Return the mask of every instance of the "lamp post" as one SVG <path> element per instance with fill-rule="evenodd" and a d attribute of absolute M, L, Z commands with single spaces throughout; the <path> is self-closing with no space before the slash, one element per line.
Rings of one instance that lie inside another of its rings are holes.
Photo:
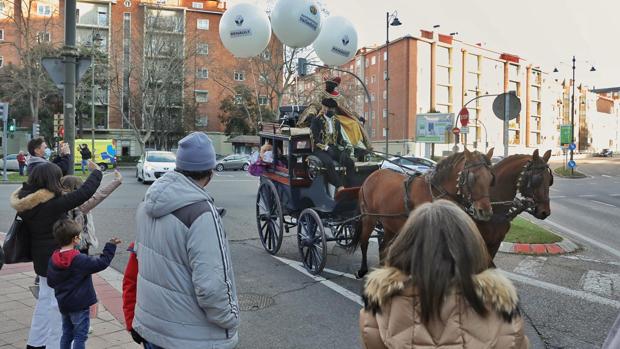
<path fill-rule="evenodd" d="M 402 25 L 398 18 L 398 14 L 396 10 L 391 14 L 387 11 L 386 13 L 386 73 L 385 80 L 386 92 L 385 107 L 386 111 L 385 132 L 385 153 L 389 154 L 389 95 L 389 63 L 390 59 L 389 54 L 389 30 L 390 26 L 398 26 Z M 392 21 L 390 24 L 390 20 Z"/>
<path fill-rule="evenodd" d="M 572 58 L 572 86 L 571 109 L 571 144 L 575 144 L 575 124 L 574 120 L 575 116 L 575 87 L 576 83 L 575 79 L 576 65 L 576 59 L 574 55 Z M 572 145 L 570 148 L 570 160 L 573 161 L 574 157 L 574 150 Z M 593 66 L 591 66 L 590 71 L 593 72 L 597 69 Z M 553 69 L 554 74 L 559 72 L 557 67 Z M 575 174 L 574 173 L 574 168 L 571 168 L 571 175 Z M 590 63 L 587 60 L 586 63 Z"/>

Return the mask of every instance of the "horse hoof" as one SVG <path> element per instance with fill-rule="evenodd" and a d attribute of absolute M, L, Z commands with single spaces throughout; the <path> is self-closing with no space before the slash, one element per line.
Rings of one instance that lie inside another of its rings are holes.
<path fill-rule="evenodd" d="M 358 280 L 364 278 L 364 277 L 367 273 L 367 271 L 363 271 L 359 270 L 361 271 L 356 272 L 355 276 Z"/>

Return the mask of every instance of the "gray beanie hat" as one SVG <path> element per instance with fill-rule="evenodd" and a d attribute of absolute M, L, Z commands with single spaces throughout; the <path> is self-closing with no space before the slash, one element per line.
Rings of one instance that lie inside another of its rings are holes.
<path fill-rule="evenodd" d="M 180 170 L 196 172 L 206 171 L 215 168 L 216 164 L 216 155 L 211 141 L 205 133 L 201 132 L 193 132 L 179 141 L 176 157 L 176 168 Z"/>

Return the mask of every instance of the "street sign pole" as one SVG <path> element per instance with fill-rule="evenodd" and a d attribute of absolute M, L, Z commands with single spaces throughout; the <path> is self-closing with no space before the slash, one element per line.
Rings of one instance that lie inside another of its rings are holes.
<path fill-rule="evenodd" d="M 76 0 L 65 0 L 65 42 L 64 51 L 62 55 L 64 59 L 65 74 L 64 85 L 64 103 L 63 110 L 64 114 L 65 140 L 69 145 L 70 152 L 69 156 L 71 165 L 68 170 L 68 174 L 71 175 L 74 173 L 74 166 L 75 132 L 75 99 L 77 55 L 76 44 Z"/>
<path fill-rule="evenodd" d="M 503 130 L 504 155 L 504 158 L 508 157 L 509 149 L 508 150 L 509 142 L 509 117 L 510 109 L 509 111 L 510 103 L 509 105 L 510 99 L 510 93 L 505 93 L 504 95 L 505 100 L 504 107 Z"/>
<path fill-rule="evenodd" d="M 2 113 L 3 127 L 2 140 L 3 162 L 3 181 L 8 181 L 7 170 L 7 152 L 8 140 L 7 131 L 8 115 L 8 111 L 9 103 L 0 103 L 0 106 L 2 106 Z"/>

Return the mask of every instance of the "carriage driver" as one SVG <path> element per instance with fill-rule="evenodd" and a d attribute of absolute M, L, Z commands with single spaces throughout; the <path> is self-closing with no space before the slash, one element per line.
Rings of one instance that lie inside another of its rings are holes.
<path fill-rule="evenodd" d="M 316 117 L 312 118 L 311 125 L 311 135 L 314 146 L 314 155 L 320 159 L 326 169 L 328 182 L 335 186 L 339 192 L 343 188 L 343 180 L 335 169 L 334 160 L 346 168 L 347 173 L 352 173 L 354 170 L 354 161 L 349 157 L 351 145 L 347 143 L 343 136 L 341 124 L 336 117 L 336 112 L 338 105 L 334 99 L 328 98 L 322 99 L 322 109 Z"/>

